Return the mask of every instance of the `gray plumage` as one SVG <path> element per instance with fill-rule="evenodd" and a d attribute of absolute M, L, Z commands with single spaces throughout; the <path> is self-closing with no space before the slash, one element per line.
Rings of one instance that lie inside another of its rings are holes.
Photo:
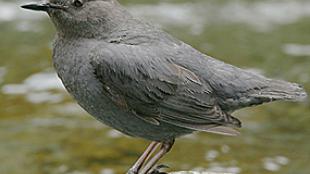
<path fill-rule="evenodd" d="M 196 131 L 204 131 L 232 135 L 238 134 L 233 128 L 241 128 L 241 122 L 229 114 L 241 108 L 278 100 L 300 101 L 306 98 L 306 94 L 302 88 L 296 84 L 278 80 L 272 80 L 227 64 L 205 55 L 188 45 L 157 28 L 133 17 L 115 0 L 86 0 L 82 7 L 74 7 L 69 0 L 50 0 L 55 4 L 66 6 L 65 10 L 50 9 L 48 12 L 58 31 L 53 50 L 53 60 L 57 72 L 67 89 L 84 109 L 100 121 L 126 134 L 156 141 L 166 141 Z"/>

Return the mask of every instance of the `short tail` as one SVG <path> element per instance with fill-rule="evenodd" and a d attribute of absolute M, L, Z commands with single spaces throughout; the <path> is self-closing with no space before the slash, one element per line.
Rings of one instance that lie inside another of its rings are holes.
<path fill-rule="evenodd" d="M 307 94 L 301 85 L 280 80 L 274 80 L 268 79 L 267 81 L 268 87 L 266 87 L 256 92 L 259 92 L 250 95 L 256 98 L 263 98 L 272 101 L 280 100 L 293 101 L 305 101 L 307 98 Z"/>

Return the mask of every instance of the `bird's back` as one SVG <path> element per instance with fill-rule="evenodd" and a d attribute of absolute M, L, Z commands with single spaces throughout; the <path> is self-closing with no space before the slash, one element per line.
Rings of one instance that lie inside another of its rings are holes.
<path fill-rule="evenodd" d="M 298 101 L 303 100 L 308 96 L 304 90 L 300 85 L 280 80 L 276 80 L 270 79 L 258 74 L 230 65 L 206 55 L 198 51 L 192 47 L 175 38 L 167 33 L 147 23 L 134 19 L 136 29 L 131 31 L 127 24 L 126 26 L 118 32 L 112 33 L 115 35 L 109 39 L 114 41 L 115 43 L 120 44 L 138 45 L 149 44 L 154 45 L 170 56 L 174 62 L 183 66 L 202 78 L 211 86 L 218 101 L 223 110 L 231 112 L 232 111 L 245 107 L 262 104 L 262 103 L 280 100 L 285 100 Z M 120 35 L 124 37 L 114 37 Z"/>

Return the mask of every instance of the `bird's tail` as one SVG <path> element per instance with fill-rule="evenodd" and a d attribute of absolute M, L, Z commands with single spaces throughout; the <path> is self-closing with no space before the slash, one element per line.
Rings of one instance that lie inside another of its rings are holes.
<path fill-rule="evenodd" d="M 271 101 L 279 100 L 296 101 L 305 101 L 307 98 L 307 94 L 301 85 L 280 80 L 276 80 L 268 79 L 267 81 L 268 87 L 262 89 L 257 92 L 259 93 L 255 93 L 251 95 L 251 96 L 259 98 L 269 99 Z"/>

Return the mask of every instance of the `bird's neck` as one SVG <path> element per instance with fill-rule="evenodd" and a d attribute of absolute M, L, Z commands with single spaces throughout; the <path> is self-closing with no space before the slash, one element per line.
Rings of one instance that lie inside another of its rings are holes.
<path fill-rule="evenodd" d="M 68 38 L 76 38 L 91 39 L 95 39 L 99 40 L 107 38 L 109 38 L 111 34 L 112 33 L 119 30 L 125 26 L 130 25 L 130 21 L 134 20 L 134 19 L 131 14 L 130 14 L 126 11 L 125 11 L 121 13 L 112 13 L 102 19 L 97 19 L 97 20 L 81 22 L 78 24 L 70 24 L 69 26 L 65 26 L 67 25 L 63 23 L 61 27 L 57 27 L 57 25 L 56 25 L 58 33 L 57 35 L 61 37 Z"/>

